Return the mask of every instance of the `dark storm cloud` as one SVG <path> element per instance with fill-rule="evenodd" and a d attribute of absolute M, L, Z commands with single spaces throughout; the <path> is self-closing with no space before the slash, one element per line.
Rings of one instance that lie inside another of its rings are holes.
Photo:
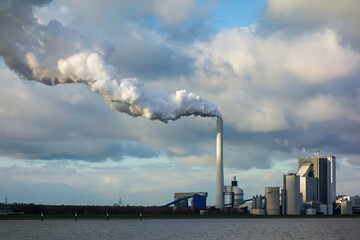
<path fill-rule="evenodd" d="M 65 141 L 59 141 L 53 140 L 50 142 L 22 142 L 0 141 L 0 152 L 1 156 L 13 158 L 31 159 L 50 160 L 66 159 L 73 160 L 79 160 L 95 162 L 110 160 L 115 161 L 120 161 L 126 156 L 141 158 L 159 157 L 153 149 L 138 143 L 126 141 L 114 141 L 95 139 L 96 140 L 80 139 L 76 141 L 69 140 Z"/>

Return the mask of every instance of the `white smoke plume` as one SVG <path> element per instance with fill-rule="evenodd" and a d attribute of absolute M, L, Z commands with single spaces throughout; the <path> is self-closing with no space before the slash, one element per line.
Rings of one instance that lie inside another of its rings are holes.
<path fill-rule="evenodd" d="M 98 48 L 93 51 L 88 50 L 79 36 L 74 32 L 65 28 L 58 21 L 50 21 L 48 25 L 40 25 L 33 16 L 32 7 L 49 3 L 49 0 L 20 0 L 16 1 L 6 0 L 0 0 L 0 55 L 5 61 L 7 65 L 21 76 L 30 80 L 35 80 L 45 84 L 51 85 L 69 83 L 82 83 L 87 85 L 91 91 L 101 94 L 106 102 L 115 110 L 126 113 L 135 117 L 139 116 L 153 120 L 159 120 L 166 123 L 170 120 L 175 120 L 183 116 L 193 115 L 207 117 L 222 117 L 215 105 L 195 94 L 182 90 L 169 94 L 163 92 L 146 90 L 138 80 L 133 78 L 122 78 L 114 67 L 108 64 L 106 60 L 113 50 L 110 46 Z"/>

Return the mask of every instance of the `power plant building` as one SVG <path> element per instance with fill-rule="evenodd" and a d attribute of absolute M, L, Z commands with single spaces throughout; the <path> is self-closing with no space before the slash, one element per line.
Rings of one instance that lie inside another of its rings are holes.
<path fill-rule="evenodd" d="M 334 156 L 327 157 L 320 156 L 313 158 L 298 158 L 298 165 L 299 169 L 297 174 L 300 178 L 300 190 L 303 197 L 303 202 L 317 201 L 323 204 L 327 204 L 328 205 L 333 204 L 336 200 L 336 167 L 335 163 L 336 159 Z"/>
<path fill-rule="evenodd" d="M 305 203 L 318 200 L 318 178 L 314 177 L 313 170 L 313 165 L 309 163 L 310 164 L 305 164 L 301 166 L 297 174 L 300 178 L 300 191 L 302 195 L 303 201 Z"/>

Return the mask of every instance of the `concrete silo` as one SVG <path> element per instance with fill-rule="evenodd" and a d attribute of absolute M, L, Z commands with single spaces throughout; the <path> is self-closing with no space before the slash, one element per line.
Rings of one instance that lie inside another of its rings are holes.
<path fill-rule="evenodd" d="M 265 192 L 266 214 L 269 215 L 279 215 L 280 213 L 280 200 L 279 187 L 267 187 L 265 188 Z"/>
<path fill-rule="evenodd" d="M 287 173 L 289 174 L 285 174 L 283 179 L 284 181 L 285 197 L 286 201 L 285 204 L 286 214 L 289 215 L 299 215 L 300 213 L 301 196 L 300 195 L 300 177 L 294 173 Z"/>

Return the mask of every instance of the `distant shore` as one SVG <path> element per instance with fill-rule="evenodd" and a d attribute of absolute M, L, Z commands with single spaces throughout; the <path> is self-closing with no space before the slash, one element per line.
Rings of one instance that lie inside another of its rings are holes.
<path fill-rule="evenodd" d="M 207 215 L 191 214 L 142 214 L 142 219 L 210 219 L 217 219 L 221 218 L 226 219 L 239 219 L 250 218 L 257 219 L 262 218 L 266 219 L 277 218 L 360 218 L 360 215 L 284 215 L 265 215 L 235 214 L 211 214 Z M 37 214 L 25 214 L 21 215 L 0 215 L 0 220 L 41 220 L 41 216 Z M 49 220 L 55 220 L 74 219 L 75 221 L 75 216 L 71 214 L 49 214 L 44 216 L 44 221 Z M 106 222 L 106 214 L 78 214 L 77 220 L 88 219 L 104 219 Z M 114 219 L 138 219 L 140 218 L 139 214 L 115 214 L 109 216 L 109 220 Z"/>

